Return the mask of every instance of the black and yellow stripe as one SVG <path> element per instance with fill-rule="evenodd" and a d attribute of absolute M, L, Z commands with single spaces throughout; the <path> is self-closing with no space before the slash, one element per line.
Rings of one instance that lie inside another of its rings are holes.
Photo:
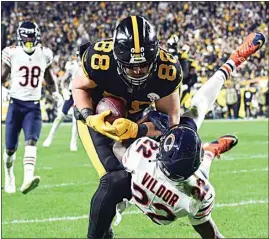
<path fill-rule="evenodd" d="M 100 178 L 106 174 L 107 172 L 100 160 L 94 145 L 90 134 L 87 126 L 82 121 L 78 120 L 77 123 L 78 133 L 82 143 L 88 155 Z"/>
<path fill-rule="evenodd" d="M 139 54 L 140 52 L 140 44 L 139 33 L 138 24 L 137 17 L 135 16 L 131 16 L 133 30 L 134 42 L 134 52 L 135 54 Z"/>

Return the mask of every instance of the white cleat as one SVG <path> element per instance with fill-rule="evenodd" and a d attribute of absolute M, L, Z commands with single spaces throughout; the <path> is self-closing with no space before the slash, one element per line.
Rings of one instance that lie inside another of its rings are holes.
<path fill-rule="evenodd" d="M 43 147 L 47 147 L 46 148 L 50 147 L 50 146 L 52 142 L 53 141 L 49 138 L 47 138 L 43 143 Z"/>
<path fill-rule="evenodd" d="M 20 190 L 23 194 L 26 194 L 37 187 L 40 181 L 40 176 L 32 176 L 34 177 L 29 180 L 25 182 L 24 181 L 21 187 Z"/>
<path fill-rule="evenodd" d="M 78 149 L 77 150 L 77 145 L 75 144 L 70 144 L 70 151 L 77 151 Z"/>
<path fill-rule="evenodd" d="M 5 185 L 4 189 L 6 193 L 14 193 L 16 192 L 15 181 L 15 176 L 10 176 L 6 175 L 5 178 Z"/>

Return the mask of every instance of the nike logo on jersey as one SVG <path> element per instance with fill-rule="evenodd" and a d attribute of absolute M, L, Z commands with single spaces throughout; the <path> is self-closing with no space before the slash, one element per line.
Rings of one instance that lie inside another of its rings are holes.
<path fill-rule="evenodd" d="M 34 101 L 34 104 L 38 104 L 40 102 L 38 101 Z"/>

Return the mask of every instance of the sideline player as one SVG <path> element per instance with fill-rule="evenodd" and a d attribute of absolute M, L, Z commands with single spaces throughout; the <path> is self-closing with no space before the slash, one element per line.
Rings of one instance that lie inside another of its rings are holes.
<path fill-rule="evenodd" d="M 223 85 L 233 71 L 238 66 L 249 56 L 257 51 L 265 43 L 265 37 L 260 33 L 251 33 L 237 49 L 226 63 L 197 91 L 192 100 L 191 108 L 181 118 L 180 124 L 169 129 L 161 138 L 160 143 L 148 137 L 143 137 L 137 140 L 128 148 L 126 152 L 120 143 L 115 143 L 113 150 L 116 156 L 121 159 L 126 170 L 131 173 L 132 177 L 131 187 L 132 193 L 132 202 L 144 212 L 154 222 L 161 225 L 166 225 L 182 217 L 187 216 L 195 230 L 205 239 L 224 238 L 219 231 L 210 215 L 213 208 L 215 196 L 215 192 L 213 187 L 208 180 L 211 164 L 215 156 L 219 156 L 236 145 L 238 140 L 235 136 L 227 135 L 221 137 L 215 141 L 202 145 L 200 138 L 197 132 L 199 129 L 209 108 L 215 101 Z M 123 205 L 117 207 L 124 209 Z"/>
<path fill-rule="evenodd" d="M 43 146 L 46 147 L 50 147 L 51 144 L 57 130 L 61 123 L 67 115 L 69 110 L 73 106 L 74 102 L 71 91 L 72 89 L 72 78 L 79 66 L 78 62 L 75 56 L 72 56 L 72 60 L 67 61 L 65 67 L 65 74 L 60 78 L 63 97 L 65 101 L 63 105 L 62 110 L 58 112 L 58 116 L 56 117 L 54 121 L 51 129 L 48 136 L 44 142 L 43 141 Z M 76 120 L 73 113 L 72 124 L 72 132 L 70 144 L 70 151 L 77 151 L 77 131 Z M 67 81 L 69 81 L 68 90 L 65 86 Z"/>
<path fill-rule="evenodd" d="M 25 149 L 23 162 L 24 166 L 24 179 L 20 191 L 25 194 L 37 187 L 40 181 L 40 177 L 34 175 L 37 153 L 36 144 L 39 138 L 42 124 L 40 105 L 42 83 L 43 79 L 46 80 L 47 88 L 50 92 L 58 104 L 62 104 L 62 97 L 59 93 L 51 72 L 51 64 L 53 59 L 53 55 L 50 49 L 40 45 L 40 30 L 36 23 L 29 21 L 25 21 L 20 24 L 17 30 L 17 37 L 19 45 L 17 46 L 6 47 L 2 52 L 2 73 L 1 78 L 2 84 L 6 83 L 9 73 L 11 78 L 10 99 L 6 121 L 5 151 L 3 156 L 5 172 L 5 191 L 8 193 L 13 193 L 16 191 L 15 182 L 15 177 L 13 172 L 15 157 L 15 153 L 18 147 L 20 130 L 23 129 L 25 138 Z"/>
<path fill-rule="evenodd" d="M 161 134 L 150 121 L 142 124 L 135 123 L 141 117 L 143 110 L 154 102 L 157 110 L 169 115 L 171 125 L 177 124 L 180 119 L 180 107 L 179 90 L 182 78 L 182 72 L 180 64 L 175 58 L 160 47 L 154 27 L 144 18 L 137 16 L 131 16 L 122 20 L 117 26 L 115 30 L 114 38 L 95 42 L 85 50 L 82 59 L 82 66 L 78 70 L 74 78 L 72 92 L 75 103 L 78 110 L 77 117 L 78 133 L 82 143 L 100 178 L 100 184 L 92 198 L 88 234 L 88 238 L 103 238 L 105 234 L 111 235 L 110 225 L 115 214 L 116 204 L 121 201 L 129 191 L 129 175 L 114 155 L 112 149 L 113 139 L 119 140 L 134 139 L 144 136 L 153 136 Z M 106 111 L 100 114 L 94 115 L 95 106 L 104 96 L 113 96 L 121 98 L 126 104 L 129 119 L 116 120 L 111 126 L 103 120 L 111 111 Z"/>

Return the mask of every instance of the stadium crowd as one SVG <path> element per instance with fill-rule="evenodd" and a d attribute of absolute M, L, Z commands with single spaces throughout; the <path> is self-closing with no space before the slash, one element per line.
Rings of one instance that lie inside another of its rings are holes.
<path fill-rule="evenodd" d="M 173 33 L 179 37 L 179 52 L 184 53 L 183 45 L 187 45 L 189 50 L 185 52 L 186 58 L 191 60 L 198 76 L 198 82 L 208 78 L 229 56 L 236 47 L 249 32 L 262 32 L 268 37 L 269 12 L 268 2 L 88 2 L 70 1 L 64 2 L 30 2 L 26 4 L 22 2 L 2 2 L 2 48 L 15 43 L 16 39 L 16 29 L 20 21 L 27 19 L 35 21 L 40 26 L 42 35 L 42 44 L 51 48 L 54 54 L 54 63 L 55 73 L 59 75 L 63 74 L 65 63 L 75 52 L 82 43 L 89 41 L 94 41 L 100 38 L 112 37 L 117 22 L 128 15 L 140 15 L 146 18 L 157 28 L 161 45 L 166 48 L 166 42 Z M 259 77 L 268 77 L 268 48 L 265 47 L 259 51 L 242 67 L 238 70 L 234 77 L 239 86 L 246 85 L 250 86 L 257 85 L 253 80 Z M 263 88 L 263 92 L 267 91 Z"/>

